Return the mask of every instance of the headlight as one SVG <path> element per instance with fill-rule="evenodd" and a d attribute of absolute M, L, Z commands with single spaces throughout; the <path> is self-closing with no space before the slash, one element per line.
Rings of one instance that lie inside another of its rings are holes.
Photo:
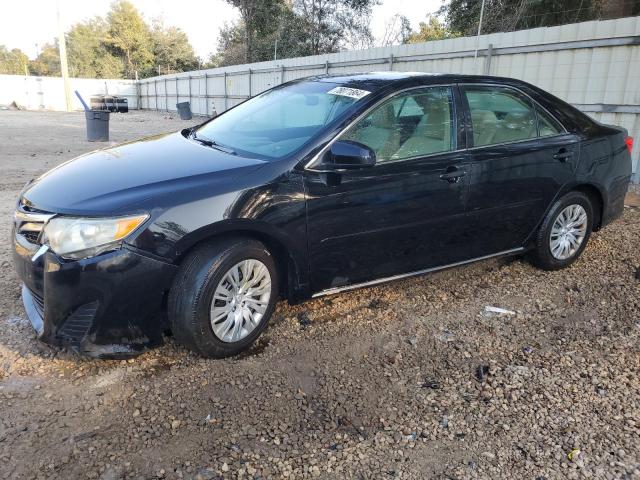
<path fill-rule="evenodd" d="M 115 247 L 118 243 L 134 231 L 147 219 L 148 215 L 133 216 L 116 218 L 92 218 L 54 217 L 47 223 L 44 229 L 44 242 L 49 245 L 52 251 L 65 258 L 78 259 L 93 256 Z"/>

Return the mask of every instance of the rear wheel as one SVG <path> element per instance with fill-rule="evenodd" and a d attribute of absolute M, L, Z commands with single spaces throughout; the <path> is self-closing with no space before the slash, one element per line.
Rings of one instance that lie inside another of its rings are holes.
<path fill-rule="evenodd" d="M 265 328 L 277 301 L 278 277 L 274 259 L 262 243 L 251 239 L 240 239 L 236 238 L 198 247 L 185 259 L 177 275 L 169 295 L 168 310 L 171 328 L 175 338 L 180 343 L 203 356 L 220 358 L 235 355 L 248 348 L 257 338 Z"/>
<path fill-rule="evenodd" d="M 537 234 L 535 249 L 532 253 L 532 260 L 535 265 L 546 270 L 558 270 L 569 266 L 579 257 L 586 246 L 592 230 L 593 222 L 593 207 L 589 198 L 581 192 L 570 192 L 555 202 L 545 218 Z"/>

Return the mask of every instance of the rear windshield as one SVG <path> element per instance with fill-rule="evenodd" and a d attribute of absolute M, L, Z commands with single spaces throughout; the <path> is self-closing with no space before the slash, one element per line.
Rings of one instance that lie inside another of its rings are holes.
<path fill-rule="evenodd" d="M 342 87 L 334 83 L 309 81 L 298 83 L 268 91 L 243 103 L 197 129 L 197 136 L 214 141 L 218 144 L 232 149 L 239 154 L 255 156 L 265 159 L 276 159 L 286 156 L 302 146 L 327 125 L 347 111 L 359 100 L 365 97 L 369 92 L 361 90 Z"/>

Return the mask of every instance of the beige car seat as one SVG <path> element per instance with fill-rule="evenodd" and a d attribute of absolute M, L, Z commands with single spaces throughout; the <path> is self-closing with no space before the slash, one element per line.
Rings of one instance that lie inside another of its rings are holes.
<path fill-rule="evenodd" d="M 474 146 L 488 145 L 494 143 L 494 138 L 496 133 L 498 120 L 494 113 L 489 110 L 472 110 L 471 112 L 474 141 Z"/>
<path fill-rule="evenodd" d="M 345 137 L 346 140 L 350 140 L 364 144 L 373 149 L 376 154 L 377 161 L 382 161 L 390 159 L 392 154 L 398 150 L 400 142 L 400 130 L 395 123 L 396 118 L 394 108 L 392 103 L 388 103 L 375 110 L 368 118 L 369 122 L 366 126 L 358 127 L 348 133 Z"/>
<path fill-rule="evenodd" d="M 537 137 L 535 119 L 531 112 L 524 113 L 508 113 L 500 123 L 499 129 L 496 133 L 495 143 L 502 143 Z"/>
<path fill-rule="evenodd" d="M 392 158 L 407 158 L 441 152 L 450 150 L 451 146 L 451 124 L 450 113 L 445 108 L 446 104 L 441 101 L 430 98 L 426 98 L 424 115 L 416 127 L 412 135 L 405 141 Z"/>

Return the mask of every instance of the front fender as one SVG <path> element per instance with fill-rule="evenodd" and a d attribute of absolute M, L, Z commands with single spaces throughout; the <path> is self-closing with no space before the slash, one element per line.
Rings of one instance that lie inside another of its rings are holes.
<path fill-rule="evenodd" d="M 179 263 L 187 252 L 199 243 L 221 235 L 240 234 L 255 237 L 276 250 L 275 255 L 285 252 L 294 265 L 296 284 L 306 284 L 308 280 L 306 217 L 306 200 L 300 175 L 292 174 L 281 177 L 278 181 L 257 187 L 199 199 L 176 206 L 152 216 L 152 220 L 145 230 L 131 241 L 132 245 L 175 264 Z"/>

